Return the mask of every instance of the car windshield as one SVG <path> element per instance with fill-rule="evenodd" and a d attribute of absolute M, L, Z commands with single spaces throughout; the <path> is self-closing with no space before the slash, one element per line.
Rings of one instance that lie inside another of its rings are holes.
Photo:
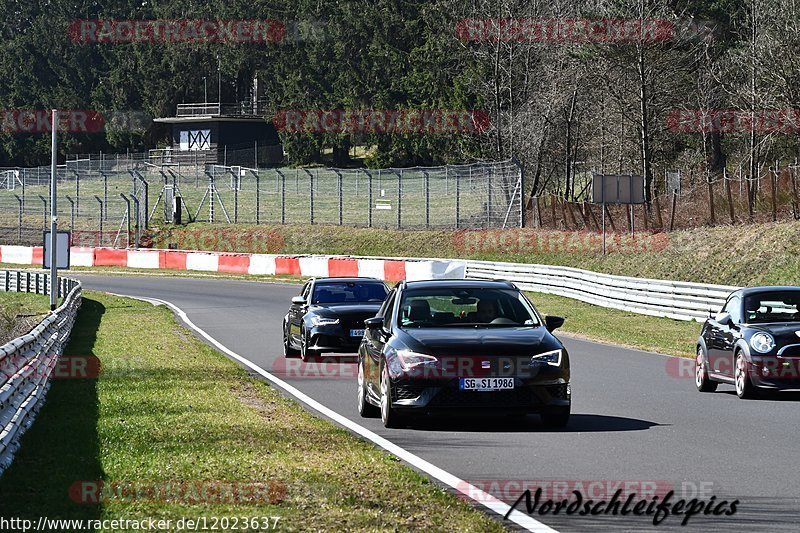
<path fill-rule="evenodd" d="M 344 281 L 326 281 L 324 282 L 317 282 L 314 286 L 314 290 L 312 298 L 312 303 L 319 304 L 333 304 L 366 303 L 372 302 L 379 303 L 383 301 L 387 294 L 387 289 L 382 283 L 370 282 Z"/>
<path fill-rule="evenodd" d="M 758 293 L 746 296 L 744 300 L 746 317 L 746 323 L 767 323 L 790 322 L 800 322 L 800 291 L 779 291 L 777 292 L 770 292 Z"/>
<path fill-rule="evenodd" d="M 400 306 L 399 325 L 404 328 L 455 327 L 531 327 L 541 325 L 538 317 L 530 304 L 519 291 L 509 289 L 465 287 L 467 288 L 431 288 L 405 290 Z"/>

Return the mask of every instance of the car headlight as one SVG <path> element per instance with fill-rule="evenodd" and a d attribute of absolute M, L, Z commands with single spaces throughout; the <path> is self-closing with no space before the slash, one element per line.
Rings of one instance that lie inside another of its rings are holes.
<path fill-rule="evenodd" d="M 540 354 L 532 356 L 531 361 L 531 365 L 540 364 L 546 364 L 554 366 L 560 366 L 561 362 L 562 354 L 562 349 L 557 349 Z"/>
<path fill-rule="evenodd" d="M 407 372 L 412 369 L 423 365 L 434 364 L 439 360 L 435 357 L 430 355 L 418 353 L 408 350 L 398 350 L 396 353 L 402 370 Z"/>
<path fill-rule="evenodd" d="M 339 318 L 333 318 L 318 316 L 313 316 L 311 321 L 314 326 L 323 326 L 334 325 L 339 323 Z"/>
<path fill-rule="evenodd" d="M 750 340 L 750 345 L 752 349 L 760 353 L 766 353 L 770 351 L 775 347 L 775 343 L 774 339 L 769 333 L 760 332 L 753 335 Z"/>

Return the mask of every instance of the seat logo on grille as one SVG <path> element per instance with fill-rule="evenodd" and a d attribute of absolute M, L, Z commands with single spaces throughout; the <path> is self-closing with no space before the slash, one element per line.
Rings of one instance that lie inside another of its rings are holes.
<path fill-rule="evenodd" d="M 481 368 L 484 369 L 489 369 L 490 367 L 490 361 L 482 361 L 481 364 Z"/>

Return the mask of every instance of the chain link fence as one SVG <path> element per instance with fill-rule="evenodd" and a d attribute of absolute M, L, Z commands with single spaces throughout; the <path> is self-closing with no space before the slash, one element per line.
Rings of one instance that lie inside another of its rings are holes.
<path fill-rule="evenodd" d="M 200 222 L 262 224 L 326 224 L 399 229 L 519 228 L 523 222 L 522 204 L 524 185 L 523 173 L 518 163 L 512 160 L 448 166 L 376 169 L 294 168 L 250 168 L 242 166 L 175 164 L 157 164 L 139 154 L 129 156 L 80 157 L 59 166 L 57 173 L 57 194 L 59 201 L 59 227 L 73 230 L 73 245 L 98 245 L 123 247 L 137 244 L 141 233 L 148 225 L 172 222 L 173 198 L 180 197 L 182 223 Z M 43 230 L 49 226 L 50 167 L 0 169 L 0 243 L 40 244 Z"/>

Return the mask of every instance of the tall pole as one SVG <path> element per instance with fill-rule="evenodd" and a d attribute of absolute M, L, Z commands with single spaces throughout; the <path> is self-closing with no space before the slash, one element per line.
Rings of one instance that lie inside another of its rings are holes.
<path fill-rule="evenodd" d="M 50 255 L 50 308 L 53 312 L 56 308 L 58 292 L 57 269 L 57 254 L 56 245 L 57 241 L 56 237 L 57 233 L 57 204 L 56 200 L 57 186 L 57 135 L 58 111 L 54 109 L 52 112 L 51 135 L 51 192 L 50 204 L 51 210 L 51 228 L 49 249 Z"/>

